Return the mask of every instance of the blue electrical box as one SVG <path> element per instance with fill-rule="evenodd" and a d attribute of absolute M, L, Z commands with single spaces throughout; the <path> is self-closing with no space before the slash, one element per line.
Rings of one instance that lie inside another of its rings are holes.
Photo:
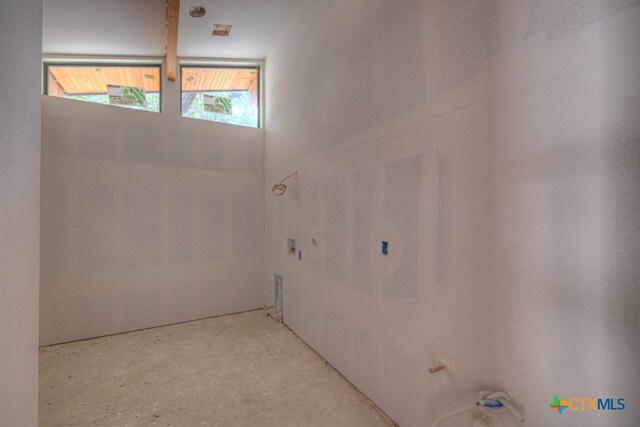
<path fill-rule="evenodd" d="M 382 241 L 381 250 L 382 254 L 385 256 L 389 255 L 388 254 L 388 241 Z"/>

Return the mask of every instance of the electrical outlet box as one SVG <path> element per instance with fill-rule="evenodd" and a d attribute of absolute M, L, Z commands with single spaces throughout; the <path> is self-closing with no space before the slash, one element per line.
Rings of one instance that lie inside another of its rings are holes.
<path fill-rule="evenodd" d="M 296 244 L 295 239 L 288 238 L 287 241 L 287 250 L 289 254 L 295 255 L 296 253 Z"/>

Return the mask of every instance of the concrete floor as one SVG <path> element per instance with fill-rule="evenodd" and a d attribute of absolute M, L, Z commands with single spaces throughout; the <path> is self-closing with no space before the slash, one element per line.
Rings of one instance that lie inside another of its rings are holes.
<path fill-rule="evenodd" d="M 278 324 L 262 310 L 254 311 L 42 348 L 40 353 L 39 425 L 188 425 L 192 426 L 237 425 L 395 425 L 373 403 L 287 328 Z"/>

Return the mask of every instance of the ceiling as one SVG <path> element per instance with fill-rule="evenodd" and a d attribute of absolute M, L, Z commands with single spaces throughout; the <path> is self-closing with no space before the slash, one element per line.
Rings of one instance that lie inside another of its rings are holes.
<path fill-rule="evenodd" d="M 48 94 L 53 94 L 58 96 L 88 94 L 107 94 L 109 85 L 142 87 L 147 92 L 159 92 L 160 86 L 160 67 L 144 68 L 139 67 L 67 66 L 48 66 Z"/>
<path fill-rule="evenodd" d="M 160 67 L 118 66 L 103 65 L 99 66 L 75 65 L 62 65 L 48 65 L 47 70 L 47 94 L 61 97 L 79 95 L 86 95 L 107 94 L 109 85 L 142 87 L 146 93 L 160 92 Z M 181 87 L 182 91 L 187 92 L 244 91 L 249 91 L 252 98 L 257 98 L 258 82 L 258 75 L 255 68 L 214 68 L 184 67 L 181 76 L 182 80 Z"/>
<path fill-rule="evenodd" d="M 185 57 L 249 58 L 256 59 L 264 59 L 271 45 L 288 19 L 299 0 L 181 0 L 178 47 L 178 55 Z M 215 37 L 211 36 L 213 24 L 232 24 L 232 29 L 229 37 Z M 206 9 L 206 15 L 201 18 L 193 18 L 188 15 L 189 8 L 194 5 L 203 5 Z"/>
<path fill-rule="evenodd" d="M 164 56 L 166 41 L 166 0 L 43 0 L 43 54 L 95 55 Z M 277 36 L 300 0 L 181 0 L 178 46 L 178 57 L 263 59 Z M 211 36 L 213 24 L 229 24 L 233 26 L 229 37 L 215 37 Z M 188 12 L 192 5 L 202 5 L 208 11 L 203 18 L 191 18 Z"/>
<path fill-rule="evenodd" d="M 186 67 L 181 74 L 182 78 L 182 91 L 188 92 L 227 91 L 249 91 L 253 93 L 257 93 L 257 86 L 258 76 L 255 68 L 217 68 L 213 69 L 201 68 L 196 67 L 192 68 Z"/>

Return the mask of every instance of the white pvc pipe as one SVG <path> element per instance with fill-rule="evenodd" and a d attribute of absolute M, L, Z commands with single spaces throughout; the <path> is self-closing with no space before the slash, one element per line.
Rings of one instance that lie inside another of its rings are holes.
<path fill-rule="evenodd" d="M 478 407 L 475 403 L 468 405 L 452 411 L 444 414 L 436 419 L 431 426 L 435 427 L 441 422 L 446 419 L 454 416 L 460 414 L 464 413 Z"/>

